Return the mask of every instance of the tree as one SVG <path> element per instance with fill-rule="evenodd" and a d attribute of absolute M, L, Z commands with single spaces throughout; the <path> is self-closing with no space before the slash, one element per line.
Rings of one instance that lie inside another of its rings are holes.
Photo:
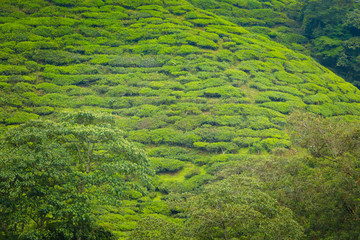
<path fill-rule="evenodd" d="M 253 157 L 245 159 L 214 164 L 211 172 L 221 178 L 225 178 L 231 175 L 235 176 L 240 174 L 259 179 L 264 185 L 263 192 L 271 194 L 282 205 L 292 210 L 295 218 L 304 227 L 304 235 L 302 239 L 358 239 L 360 235 L 360 207 L 359 202 L 360 184 L 360 175 L 359 168 L 360 164 L 359 137 L 360 121 L 355 117 L 346 117 L 326 118 L 310 113 L 296 112 L 291 114 L 287 120 L 287 128 L 292 141 L 291 149 L 283 149 L 274 155 Z"/>
<path fill-rule="evenodd" d="M 354 9 L 354 10 L 348 13 L 346 17 L 346 20 L 344 24 L 347 27 L 349 27 L 353 34 L 354 35 L 359 35 L 360 25 L 360 10 L 358 9 Z"/>
<path fill-rule="evenodd" d="M 298 10 L 298 21 L 302 26 L 302 34 L 310 40 L 309 45 L 312 56 L 316 58 L 319 62 L 342 76 L 345 80 L 350 82 L 359 88 L 359 55 L 358 43 L 357 39 L 360 33 L 359 28 L 359 18 L 358 1 L 352 0 L 298 0 L 296 5 Z"/>
<path fill-rule="evenodd" d="M 359 122 L 350 122 L 345 120 L 334 118 L 324 118 L 321 116 L 310 113 L 298 112 L 294 112 L 289 116 L 287 128 L 293 143 L 298 146 L 305 148 L 314 157 L 321 158 L 319 157 L 330 158 L 334 160 L 349 154 L 359 156 L 360 138 L 359 132 L 360 126 Z"/>
<path fill-rule="evenodd" d="M 146 183 L 151 172 L 147 169 L 148 161 L 144 153 L 122 138 L 120 132 L 110 124 L 115 122 L 113 117 L 86 112 L 70 113 L 59 116 L 59 121 L 32 121 L 8 130 L 1 140 L 0 161 L 0 213 L 1 217 L 0 233 L 8 238 L 12 237 L 25 239 L 112 239 L 111 233 L 95 225 L 91 213 L 91 199 L 112 200 L 121 200 L 125 188 L 136 188 L 140 190 L 139 179 Z"/>
<path fill-rule="evenodd" d="M 50 237 L 51 232 L 50 230 L 54 224 L 58 225 L 56 235 L 60 235 L 68 237 L 73 229 L 73 225 L 80 230 L 84 231 L 84 225 L 90 221 L 89 207 L 85 195 L 79 194 L 73 184 L 74 183 L 75 173 L 72 168 L 72 159 L 70 154 L 61 143 L 53 140 L 52 133 L 53 123 L 36 121 L 22 125 L 18 128 L 10 129 L 5 135 L 1 142 L 0 163 L 0 181 L 1 189 L 0 196 L 1 200 L 0 207 L 3 233 L 7 238 L 11 235 L 26 239 L 32 238 L 39 239 Z"/>
<path fill-rule="evenodd" d="M 292 212 L 287 208 L 280 206 L 277 201 L 264 192 L 262 184 L 256 179 L 237 175 L 234 175 L 226 179 L 207 185 L 201 194 L 188 197 L 186 201 L 174 201 L 176 206 L 183 209 L 187 219 L 184 224 L 182 235 L 189 239 L 282 239 L 300 239 L 302 235 L 302 228 L 293 218 Z"/>
<path fill-rule="evenodd" d="M 341 25 L 345 19 L 346 15 L 353 6 L 354 8 L 354 1 L 352 0 L 301 0 L 301 5 L 300 10 L 302 26 L 304 33 L 304 35 L 310 38 L 314 38 L 322 36 L 328 36 L 330 37 L 343 34 Z"/>
<path fill-rule="evenodd" d="M 97 190 L 101 190 L 99 195 L 108 198 L 113 195 L 117 198 L 121 197 L 124 190 L 124 188 L 133 187 L 141 191 L 140 185 L 133 184 L 138 180 L 145 185 L 149 186 L 149 177 L 152 173 L 149 169 L 149 163 L 143 151 L 140 150 L 131 143 L 123 139 L 121 131 L 113 126 L 115 122 L 113 117 L 108 115 L 102 115 L 86 112 L 81 112 L 73 114 L 65 114 L 60 119 L 61 123 L 57 123 L 55 129 L 57 129 L 56 135 L 72 155 L 76 163 L 77 171 L 81 180 L 79 184 L 80 191 L 90 191 L 93 186 L 97 186 Z M 104 196 L 104 190 L 112 194 Z"/>
<path fill-rule="evenodd" d="M 297 112 L 289 115 L 287 128 L 292 139 L 293 149 L 291 155 L 265 163 L 261 175 L 275 190 L 278 199 L 295 212 L 304 222 L 306 236 L 310 239 L 358 239 L 360 235 L 360 209 L 359 205 L 360 179 L 359 167 L 360 163 L 359 157 L 360 137 L 359 139 L 360 124 L 358 120 L 354 121 L 338 118 L 326 118 L 310 113 Z M 301 148 L 306 149 L 308 154 L 304 154 Z M 300 154 L 294 156 L 294 152 L 300 152 Z"/>

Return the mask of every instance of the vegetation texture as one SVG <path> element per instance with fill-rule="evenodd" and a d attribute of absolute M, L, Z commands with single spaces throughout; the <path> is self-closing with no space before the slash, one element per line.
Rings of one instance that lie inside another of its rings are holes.
<path fill-rule="evenodd" d="M 0 238 L 11 239 L 278 239 L 359 239 L 359 139 L 360 93 L 357 88 L 311 58 L 311 54 L 332 68 L 336 65 L 356 78 L 356 9 L 353 1 L 335 1 L 255 0 L 190 0 L 77 0 L 0 0 L 0 137 Z M 339 59 L 348 59 L 347 65 L 340 65 Z M 329 33 L 341 29 L 334 36 Z M 303 32 L 295 32 L 302 27 Z"/>

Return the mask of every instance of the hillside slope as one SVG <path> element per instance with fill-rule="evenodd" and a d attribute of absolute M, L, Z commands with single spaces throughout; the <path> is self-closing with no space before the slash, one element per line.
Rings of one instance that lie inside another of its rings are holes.
<path fill-rule="evenodd" d="M 155 182 L 158 192 L 152 195 L 153 199 L 143 198 L 141 194 L 133 194 L 133 200 L 123 203 L 131 209 L 124 211 L 106 210 L 109 214 L 99 220 L 121 236 L 126 236 L 126 232 L 133 229 L 140 214 L 159 213 L 168 213 L 159 200 L 160 194 L 192 191 L 213 178 L 207 167 L 217 162 L 245 159 L 251 153 L 266 153 L 278 148 L 290 148 L 289 138 L 283 131 L 287 114 L 298 109 L 328 117 L 341 116 L 350 119 L 357 119 L 360 114 L 360 99 L 359 90 L 313 60 L 266 38 L 248 31 L 207 11 L 196 8 L 186 1 L 160 0 L 133 1 L 129 0 L 85 0 L 76 2 L 65 0 L 8 1 L 1 0 L 0 35 L 0 115 L 1 129 L 41 117 L 50 117 L 55 112 L 79 109 L 110 113 L 116 116 L 118 126 L 125 131 L 125 137 L 145 148 L 159 177 Z"/>
<path fill-rule="evenodd" d="M 270 1 L 264 0 L 245 0 L 241 1 L 235 0 L 212 0 L 208 1 L 200 0 L 191 0 L 190 2 L 195 6 L 199 8 L 213 13 L 229 21 L 245 28 L 251 32 L 259 34 L 277 42 L 289 48 L 307 55 L 311 57 L 311 49 L 309 45 L 310 41 L 302 32 L 301 23 L 299 19 L 301 14 L 300 10 L 303 5 L 301 1 L 291 0 Z"/>
<path fill-rule="evenodd" d="M 275 0 L 270 1 L 266 0 L 211 0 L 207 1 L 199 0 L 191 0 L 190 2 L 195 6 L 213 13 L 240 26 L 246 27 L 247 30 L 261 34 L 286 46 L 297 51 L 316 58 L 318 62 L 325 66 L 344 78 L 347 81 L 359 88 L 358 52 L 359 32 L 359 2 L 354 0 L 346 1 L 327 1 L 317 0 L 313 1 Z"/>
<path fill-rule="evenodd" d="M 301 108 L 327 116 L 354 114 L 358 114 L 358 100 L 354 94 L 357 90 L 309 58 L 289 50 L 280 45 L 246 31 L 207 12 L 199 10 L 184 2 L 176 3 L 167 2 L 156 6 L 157 1 L 146 4 L 120 2 L 116 5 L 107 5 L 101 2 L 85 2 L 76 6 L 58 0 L 58 6 L 44 1 L 36 3 L 23 2 L 20 6 L 7 5 L 3 8 L 1 45 L 2 51 L 1 74 L 3 96 L 2 101 L 3 113 L 1 118 L 3 124 L 12 124 L 24 121 L 16 116 L 31 118 L 50 113 L 53 108 L 77 108 L 87 106 L 106 108 L 120 115 L 148 117 L 159 110 L 168 117 L 180 116 L 175 111 L 169 112 L 176 105 L 194 101 L 198 107 L 207 106 L 187 115 L 196 116 L 200 113 L 216 113 L 214 106 L 220 103 L 231 105 L 250 112 L 254 109 L 266 110 L 271 119 L 287 113 L 294 107 Z M 275 91 L 280 97 L 272 97 Z M 335 107 L 328 104 L 347 107 Z"/>

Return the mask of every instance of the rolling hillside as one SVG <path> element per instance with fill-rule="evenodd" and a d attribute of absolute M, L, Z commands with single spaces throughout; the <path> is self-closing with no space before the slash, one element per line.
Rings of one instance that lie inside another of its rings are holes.
<path fill-rule="evenodd" d="M 130 194 L 121 207 L 103 206 L 96 210 L 99 224 L 111 230 L 121 239 L 126 239 L 143 215 L 152 214 L 172 215 L 161 198 L 169 193 L 182 193 L 196 191 L 203 185 L 213 180 L 215 167 L 222 163 L 239 161 L 266 156 L 291 147 L 290 137 L 284 131 L 287 115 L 297 110 L 349 120 L 360 119 L 360 93 L 358 89 L 319 64 L 311 58 L 246 29 L 238 25 L 252 16 L 241 17 L 236 24 L 216 15 L 221 9 L 212 13 L 201 9 L 184 0 L 78 0 L 31 0 L 13 1 L 1 0 L 0 26 L 0 129 L 10 128 L 33 119 L 51 119 L 55 113 L 81 110 L 113 114 L 126 139 L 145 149 L 155 172 L 154 185 L 156 189 L 147 196 L 135 191 Z M 274 13 L 270 18 L 275 22 L 265 22 L 268 27 L 286 21 L 285 16 Z M 266 4 L 255 0 L 238 2 L 246 4 Z M 280 7 L 284 2 L 272 1 Z"/>
<path fill-rule="evenodd" d="M 262 35 L 268 38 L 278 42 L 296 51 L 313 57 L 320 63 L 344 78 L 347 81 L 359 88 L 358 52 L 359 32 L 359 2 L 354 0 L 334 0 L 324 1 L 320 0 L 308 1 L 303 0 L 257 1 L 219 0 L 211 0 L 207 1 L 199 0 L 192 0 L 191 3 L 195 6 L 213 13 L 240 26 L 244 27 L 248 30 Z"/>

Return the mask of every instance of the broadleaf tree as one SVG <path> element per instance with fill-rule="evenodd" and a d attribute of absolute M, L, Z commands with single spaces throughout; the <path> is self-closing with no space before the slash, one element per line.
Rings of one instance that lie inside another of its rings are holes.
<path fill-rule="evenodd" d="M 142 219 L 132 235 L 133 239 L 141 239 L 142 236 L 167 236 L 171 233 L 177 233 L 170 239 L 225 239 L 302 239 L 303 235 L 303 228 L 295 219 L 295 217 L 290 209 L 281 205 L 278 201 L 265 192 L 264 184 L 255 178 L 241 175 L 232 175 L 225 179 L 206 185 L 200 194 L 194 194 L 188 193 L 180 195 L 175 193 L 167 197 L 173 212 L 177 212 L 179 219 L 183 219 L 183 225 L 179 222 L 171 222 L 164 219 L 157 220 L 156 228 L 152 227 L 148 227 L 154 218 Z"/>
<path fill-rule="evenodd" d="M 201 194 L 188 199 L 190 204 L 188 209 L 189 219 L 185 224 L 187 230 L 186 234 L 195 239 L 271 239 L 301 239 L 302 233 L 302 227 L 296 222 L 290 209 L 282 206 L 273 198 L 264 192 L 262 184 L 254 178 L 233 175 L 228 178 L 206 186 L 204 190 Z"/>
<path fill-rule="evenodd" d="M 111 233 L 95 225 L 91 211 L 92 200 L 109 200 L 113 203 L 120 201 L 126 189 L 132 188 L 143 189 L 144 184 L 149 184 L 149 178 L 151 171 L 147 169 L 148 161 L 143 152 L 122 138 L 122 133 L 113 125 L 114 121 L 110 116 L 100 115 L 88 112 L 62 114 L 57 121 L 43 120 L 31 121 L 20 126 L 9 129 L 1 140 L 0 157 L 0 223 L 0 234 L 6 238 L 23 239 L 112 239 Z"/>

